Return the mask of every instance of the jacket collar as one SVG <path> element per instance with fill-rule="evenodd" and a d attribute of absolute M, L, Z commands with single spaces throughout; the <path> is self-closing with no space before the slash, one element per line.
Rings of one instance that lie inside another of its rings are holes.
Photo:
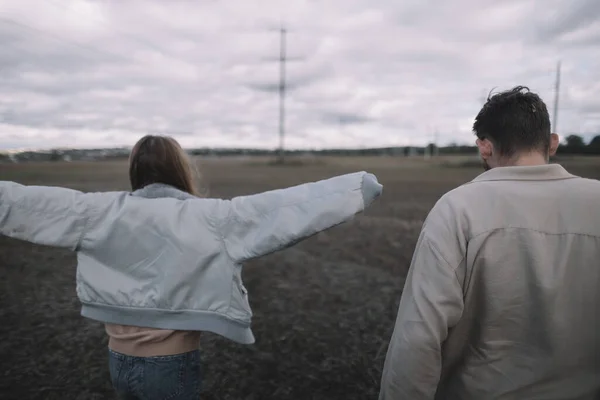
<path fill-rule="evenodd" d="M 181 200 L 193 199 L 197 197 L 185 192 L 178 189 L 172 186 L 160 183 L 156 183 L 145 186 L 141 189 L 135 191 L 130 194 L 137 197 L 150 198 L 175 198 Z"/>
<path fill-rule="evenodd" d="M 489 170 L 476 177 L 472 182 L 487 181 L 511 180 L 534 181 L 557 180 L 576 178 L 578 177 L 567 172 L 560 164 L 544 164 L 546 165 L 528 166 L 519 166 L 497 167 Z"/>

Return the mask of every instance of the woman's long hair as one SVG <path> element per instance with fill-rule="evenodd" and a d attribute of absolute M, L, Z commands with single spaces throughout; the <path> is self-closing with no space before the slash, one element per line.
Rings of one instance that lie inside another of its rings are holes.
<path fill-rule="evenodd" d="M 130 157 L 129 174 L 131 186 L 133 191 L 137 190 L 154 183 L 160 183 L 172 186 L 180 190 L 196 196 L 201 196 L 196 183 L 197 171 L 194 165 L 177 141 L 171 137 L 163 136 L 147 135 L 140 139 L 133 148 Z"/>

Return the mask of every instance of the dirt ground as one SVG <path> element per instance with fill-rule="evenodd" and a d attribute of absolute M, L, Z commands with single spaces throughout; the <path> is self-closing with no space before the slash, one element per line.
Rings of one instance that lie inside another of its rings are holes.
<path fill-rule="evenodd" d="M 299 184 L 343 173 L 364 170 L 375 173 L 384 185 L 384 195 L 371 208 L 351 222 L 322 233 L 291 248 L 248 263 L 243 272 L 254 313 L 253 327 L 258 342 L 250 346 L 237 345 L 213 334 L 205 334 L 201 345 L 204 361 L 204 399 L 361 399 L 376 399 L 382 367 L 405 277 L 422 223 L 428 212 L 443 193 L 479 175 L 481 168 L 460 166 L 462 161 L 455 159 L 444 160 L 445 165 L 403 158 L 321 158 L 303 160 L 302 165 L 272 166 L 263 159 L 199 159 L 204 184 L 212 197 L 231 197 Z M 81 318 L 75 290 L 75 257 L 72 253 L 0 237 L 0 399 L 114 399 L 107 368 L 107 341 L 102 324 Z M 0 180 L 12 180 L 27 184 L 64 186 L 86 191 L 128 190 L 125 161 L 112 162 L 0 165 Z M 600 159 L 577 159 L 560 160 L 575 174 L 600 180 Z"/>

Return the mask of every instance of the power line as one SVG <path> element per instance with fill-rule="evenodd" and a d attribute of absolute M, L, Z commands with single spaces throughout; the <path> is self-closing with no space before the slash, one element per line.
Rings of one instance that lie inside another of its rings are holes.
<path fill-rule="evenodd" d="M 122 35 L 126 36 L 143 45 L 150 49 L 151 49 L 163 55 L 163 56 L 167 56 L 180 61 L 188 63 L 188 61 L 182 59 L 164 51 L 164 50 L 152 44 L 145 40 L 141 39 L 137 36 L 131 34 L 108 24 L 102 20 L 98 19 L 99 18 L 94 18 L 95 21 L 106 26 L 115 31 L 121 32 Z M 66 9 L 65 4 L 58 2 L 55 0 L 47 0 L 54 4 L 61 7 L 61 8 Z"/>
<path fill-rule="evenodd" d="M 96 47 L 87 45 L 73 41 L 67 40 L 59 35 L 49 33 L 40 29 L 10 18 L 0 17 L 0 21 L 20 28 L 30 35 L 36 35 L 45 39 L 51 39 L 63 45 L 72 46 L 82 49 L 90 53 L 94 53 L 101 56 L 119 60 L 128 63 L 135 63 L 137 60 L 118 54 L 101 50 Z M 167 58 L 189 64 L 189 61 L 164 53 L 161 49 L 138 40 L 141 43 L 154 50 Z M 25 49 L 15 46 L 10 43 L 5 43 L 10 47 L 37 56 L 38 54 L 29 50 L 25 51 Z M 97 58 L 86 57 L 97 62 Z M 48 61 L 44 59 L 44 64 L 47 65 Z M 127 36 L 133 37 L 131 34 Z"/>
<path fill-rule="evenodd" d="M 555 92 L 554 108 L 552 128 L 553 132 L 557 133 L 558 131 L 557 127 L 558 107 L 559 99 L 560 81 L 561 61 L 558 61 L 556 73 Z"/>
<path fill-rule="evenodd" d="M 1 21 L 7 24 L 11 24 L 35 33 L 44 37 L 44 38 L 48 37 L 56 41 L 61 42 L 64 44 L 75 46 L 87 51 L 110 57 L 115 57 L 122 60 L 130 62 L 132 60 L 126 57 L 110 52 L 103 51 L 91 46 L 84 45 L 80 43 L 66 40 L 61 36 L 46 32 L 42 30 L 20 22 L 14 20 L 9 18 L 0 17 L 0 21 Z"/>

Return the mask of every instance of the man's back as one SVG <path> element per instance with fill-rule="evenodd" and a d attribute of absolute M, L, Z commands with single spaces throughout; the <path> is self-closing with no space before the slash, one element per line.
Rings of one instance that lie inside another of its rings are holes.
<path fill-rule="evenodd" d="M 594 399 L 600 395 L 600 182 L 571 176 L 559 165 L 495 168 L 481 175 L 472 182 L 447 194 L 438 204 L 441 214 L 454 213 L 456 235 L 464 237 L 463 271 L 457 271 L 464 294 L 464 307 L 461 318 L 449 333 L 442 351 L 443 366 L 436 398 Z M 438 243 L 448 243 L 448 248 L 439 248 L 443 254 L 454 254 L 457 240 L 440 238 Z"/>
<path fill-rule="evenodd" d="M 559 165 L 495 167 L 442 197 L 431 211 L 423 226 L 407 278 L 384 368 L 380 400 L 418 399 L 600 399 L 600 205 L 600 182 L 572 176 Z"/>

